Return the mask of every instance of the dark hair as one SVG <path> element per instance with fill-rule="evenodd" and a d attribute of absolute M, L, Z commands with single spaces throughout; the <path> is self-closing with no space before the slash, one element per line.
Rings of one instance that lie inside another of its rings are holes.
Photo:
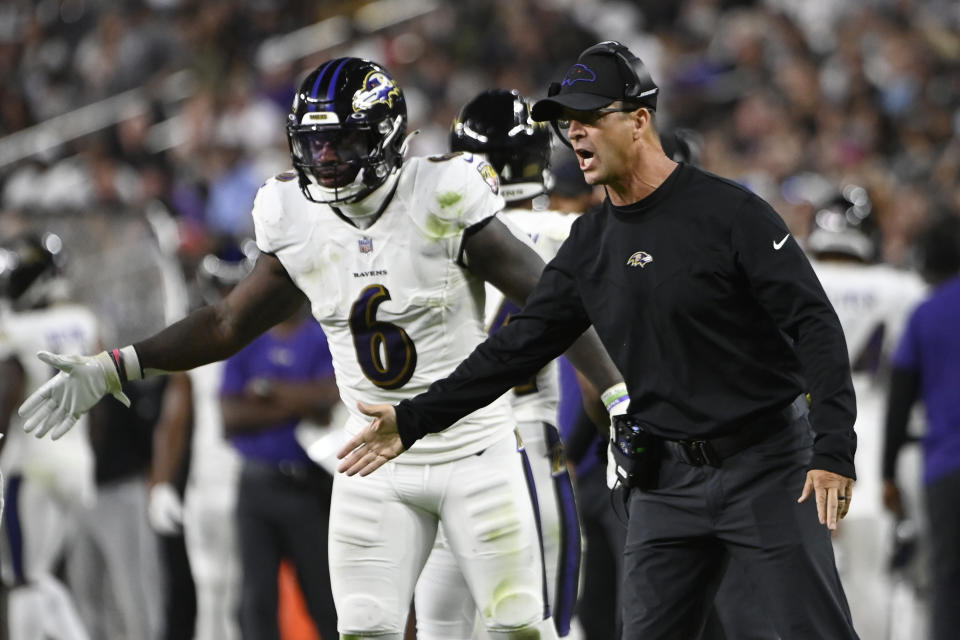
<path fill-rule="evenodd" d="M 928 282 L 935 284 L 945 281 L 960 273 L 960 218 L 955 215 L 947 215 L 930 224 L 920 237 L 919 242 L 919 260 L 921 273 Z"/>

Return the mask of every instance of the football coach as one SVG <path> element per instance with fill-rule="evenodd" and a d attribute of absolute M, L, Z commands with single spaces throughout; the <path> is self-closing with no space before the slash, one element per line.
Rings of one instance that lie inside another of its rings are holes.
<path fill-rule="evenodd" d="M 804 253 L 776 212 L 761 198 L 733 182 L 668 158 L 662 150 L 654 118 L 659 91 L 641 61 L 620 43 L 607 41 L 588 48 L 533 109 L 534 120 L 551 121 L 574 150 L 587 183 L 605 185 L 607 198 L 599 211 L 581 216 L 520 314 L 480 346 L 447 378 L 434 383 L 427 392 L 396 405 L 360 406 L 374 421 L 341 449 L 341 472 L 367 475 L 427 433 L 440 431 L 523 380 L 564 351 L 592 323 L 622 374 L 626 385 L 607 389 L 602 396 L 613 418 L 612 442 L 620 479 L 628 488 L 629 523 L 624 557 L 622 599 L 624 640 L 697 639 L 729 558 L 736 557 L 745 568 L 765 612 L 782 640 L 857 639 L 832 552 L 830 533 L 849 508 L 854 490 L 855 401 L 843 331 Z"/>

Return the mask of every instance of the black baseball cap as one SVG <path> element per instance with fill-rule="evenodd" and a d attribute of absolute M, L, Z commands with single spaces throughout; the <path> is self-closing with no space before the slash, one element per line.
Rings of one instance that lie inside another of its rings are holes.
<path fill-rule="evenodd" d="M 659 91 L 642 61 L 625 46 L 615 41 L 604 41 L 588 48 L 581 53 L 575 64 L 571 66 L 560 83 L 552 83 L 547 97 L 535 103 L 531 111 L 532 119 L 536 121 L 558 120 L 565 109 L 588 111 L 599 109 L 619 100 L 655 110 Z"/>

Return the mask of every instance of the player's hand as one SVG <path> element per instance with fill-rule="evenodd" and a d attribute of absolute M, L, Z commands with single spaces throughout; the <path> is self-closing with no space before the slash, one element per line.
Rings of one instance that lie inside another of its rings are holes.
<path fill-rule="evenodd" d="M 39 359 L 60 371 L 25 400 L 17 411 L 24 420 L 23 430 L 34 433 L 39 439 L 52 430 L 52 437 L 55 441 L 69 431 L 78 419 L 98 402 L 104 396 L 109 393 L 126 406 L 130 407 L 130 401 L 122 391 L 119 375 L 109 354 L 105 351 L 93 356 L 72 355 L 62 356 L 44 351 L 37 353 Z"/>
<path fill-rule="evenodd" d="M 150 489 L 148 507 L 148 521 L 156 533 L 169 536 L 178 534 L 182 531 L 183 517 L 183 503 L 175 488 L 170 483 L 157 483 Z"/>
<path fill-rule="evenodd" d="M 349 440 L 340 450 L 336 456 L 343 461 L 338 467 L 338 471 L 349 476 L 359 473 L 362 477 L 368 475 L 401 453 L 404 449 L 398 430 L 395 409 L 390 404 L 368 405 L 358 401 L 358 407 L 361 412 L 374 418 L 361 432 Z"/>
<path fill-rule="evenodd" d="M 849 510 L 853 494 L 854 480 L 826 470 L 813 469 L 807 472 L 805 484 L 798 502 L 804 502 L 815 493 L 819 520 L 821 524 L 825 524 L 831 531 L 836 529 L 838 519 L 843 519 Z"/>
<path fill-rule="evenodd" d="M 885 509 L 898 519 L 902 519 L 905 515 L 901 492 L 897 484 L 891 480 L 883 480 L 882 499 Z"/>

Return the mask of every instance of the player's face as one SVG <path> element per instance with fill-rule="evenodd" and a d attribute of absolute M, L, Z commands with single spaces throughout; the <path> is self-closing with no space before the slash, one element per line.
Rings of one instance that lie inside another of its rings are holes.
<path fill-rule="evenodd" d="M 565 129 L 579 161 L 579 165 L 587 184 L 608 184 L 615 181 L 629 170 L 629 152 L 634 142 L 632 129 L 633 125 L 630 109 L 615 106 L 592 111 L 582 111 L 566 110 L 560 128 Z"/>
<path fill-rule="evenodd" d="M 321 185 L 328 188 L 344 186 L 355 178 L 361 167 L 361 161 L 368 153 L 366 132 L 360 129 L 346 128 L 301 132 L 294 137 L 294 152 L 302 162 L 310 166 L 313 174 Z"/>

